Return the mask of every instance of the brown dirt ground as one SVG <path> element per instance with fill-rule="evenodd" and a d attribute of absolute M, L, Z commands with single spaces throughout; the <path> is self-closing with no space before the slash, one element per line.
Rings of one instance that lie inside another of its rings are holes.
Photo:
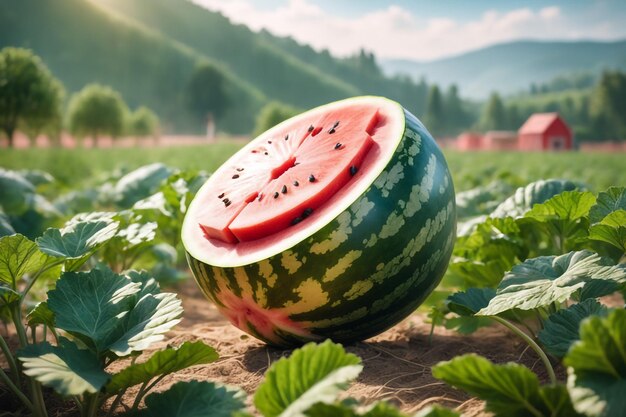
<path fill-rule="evenodd" d="M 436 403 L 457 409 L 469 417 L 488 416 L 483 410 L 482 402 L 448 386 L 432 377 L 431 367 L 441 361 L 448 360 L 461 354 L 474 352 L 484 356 L 497 363 L 513 361 L 524 364 L 536 372 L 543 381 L 548 380 L 545 370 L 535 353 L 526 347 L 525 343 L 497 325 L 482 329 L 470 336 L 464 336 L 440 327 L 436 328 L 431 343 L 429 343 L 430 325 L 423 314 L 416 313 L 386 332 L 369 340 L 346 346 L 347 350 L 362 358 L 364 366 L 363 372 L 346 393 L 366 404 L 381 400 L 391 401 L 406 412 L 413 413 L 428 405 Z M 193 280 L 187 280 L 177 290 L 182 299 L 185 312 L 181 323 L 168 333 L 166 339 L 138 358 L 137 362 L 143 361 L 154 351 L 162 348 L 169 344 L 177 346 L 186 341 L 200 340 L 216 349 L 221 357 L 214 363 L 192 367 L 165 378 L 155 387 L 156 391 L 164 390 L 178 381 L 201 380 L 217 381 L 242 388 L 248 393 L 248 404 L 251 411 L 252 396 L 269 366 L 281 357 L 289 355 L 291 351 L 271 348 L 234 327 L 218 313 L 217 309 L 203 297 Z M 78 409 L 50 395 L 46 395 L 51 417 L 78 416 Z M 122 402 L 128 405 L 132 404 L 138 387 L 127 392 Z M 114 372 L 127 364 L 122 362 L 111 366 L 109 371 Z M 563 369 L 556 368 L 560 378 L 564 377 Z M 10 344 L 17 344 L 15 338 L 9 335 Z M 121 412 L 125 409 L 120 405 L 116 411 Z M 0 397 L 0 411 L 4 408 Z"/>
<path fill-rule="evenodd" d="M 547 380 L 547 375 L 537 356 L 525 343 L 498 326 L 484 328 L 470 336 L 464 336 L 440 327 L 436 329 L 431 343 L 429 344 L 430 324 L 426 323 L 424 314 L 416 313 L 393 328 L 369 340 L 346 346 L 347 350 L 362 358 L 364 366 L 363 372 L 346 393 L 367 404 L 379 400 L 390 400 L 405 411 L 413 413 L 430 404 L 438 403 L 455 408 L 466 416 L 476 417 L 490 415 L 483 411 L 483 403 L 432 378 L 431 367 L 441 361 L 448 360 L 461 354 L 474 352 L 482 355 L 497 363 L 512 361 L 521 362 L 539 374 L 542 380 Z M 281 357 L 289 355 L 291 351 L 271 348 L 236 328 L 220 316 L 216 308 L 205 299 L 193 281 L 189 280 L 178 289 L 185 311 L 182 322 L 168 334 L 169 338 L 155 349 L 170 344 L 177 346 L 185 341 L 202 341 L 214 347 L 221 356 L 217 362 L 186 369 L 166 378 L 157 386 L 155 390 L 164 390 L 176 382 L 196 379 L 217 381 L 242 388 L 249 394 L 253 394 L 269 366 Z M 135 392 L 127 392 L 126 404 L 132 403 Z M 252 399 L 250 395 L 248 399 L 249 406 Z"/>

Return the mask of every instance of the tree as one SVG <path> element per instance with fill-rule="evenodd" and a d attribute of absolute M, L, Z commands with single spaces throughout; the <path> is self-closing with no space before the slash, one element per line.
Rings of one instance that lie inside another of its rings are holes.
<path fill-rule="evenodd" d="M 493 130 L 502 130 L 507 128 L 507 116 L 505 107 L 500 97 L 497 93 L 492 93 L 489 100 L 483 110 L 479 124 L 480 129 L 484 131 Z"/>
<path fill-rule="evenodd" d="M 432 85 L 429 91 L 424 118 L 424 122 L 429 131 L 435 136 L 442 133 L 445 125 L 445 118 L 443 104 L 441 94 L 438 85 Z"/>
<path fill-rule="evenodd" d="M 444 101 L 445 117 L 448 131 L 457 131 L 469 125 L 468 116 L 463 107 L 463 104 L 459 96 L 458 87 L 453 83 L 447 90 Z"/>
<path fill-rule="evenodd" d="M 54 123 L 60 115 L 64 92 L 63 86 L 50 72 L 40 59 L 29 50 L 18 48 L 7 47 L 0 51 L 0 128 L 8 138 L 9 146 L 13 146 L 14 134 L 18 126 L 33 129 L 38 133 L 49 125 Z"/>
<path fill-rule="evenodd" d="M 597 139 L 608 139 L 613 140 L 626 138 L 626 74 L 618 71 L 608 71 L 603 73 L 601 79 L 593 90 L 589 105 L 589 110 L 594 128 L 594 133 L 598 135 Z"/>
<path fill-rule="evenodd" d="M 257 136 L 274 126 L 283 121 L 298 114 L 299 110 L 287 105 L 274 101 L 267 104 L 262 108 L 257 117 L 254 131 L 253 132 L 253 136 Z"/>
<path fill-rule="evenodd" d="M 79 138 L 90 136 L 97 145 L 98 137 L 105 135 L 109 135 L 114 138 L 120 136 L 123 132 L 128 109 L 120 94 L 109 87 L 96 84 L 91 84 L 86 86 L 79 92 L 73 95 L 70 101 L 68 112 L 68 119 L 69 129 L 72 134 Z"/>
<path fill-rule="evenodd" d="M 156 136 L 159 129 L 159 120 L 157 115 L 147 107 L 141 106 L 129 115 L 127 126 L 127 131 L 131 136 L 138 137 Z"/>
<path fill-rule="evenodd" d="M 227 81 L 221 70 L 214 66 L 209 64 L 202 64 L 196 67 L 187 85 L 185 94 L 186 98 L 186 104 L 195 117 L 204 122 L 208 120 L 210 116 L 219 119 L 230 105 L 230 100 L 226 89 Z"/>

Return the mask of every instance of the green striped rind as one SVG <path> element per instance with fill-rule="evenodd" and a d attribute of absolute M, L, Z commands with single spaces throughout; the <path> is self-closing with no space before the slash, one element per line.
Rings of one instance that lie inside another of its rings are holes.
<path fill-rule="evenodd" d="M 232 268 L 212 267 L 188 255 L 188 259 L 195 277 L 203 291 L 236 325 L 268 343 L 276 345 L 295 345 L 304 341 L 328 338 L 342 342 L 362 340 L 386 330 L 413 312 L 440 281 L 447 267 L 454 243 L 456 221 L 453 184 L 444 157 L 425 127 L 412 115 L 405 111 L 405 132 L 389 164 L 370 187 L 345 211 L 313 235 L 284 252 L 256 263 Z"/>

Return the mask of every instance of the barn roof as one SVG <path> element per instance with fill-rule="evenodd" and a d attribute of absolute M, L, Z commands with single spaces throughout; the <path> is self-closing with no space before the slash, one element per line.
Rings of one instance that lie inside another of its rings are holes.
<path fill-rule="evenodd" d="M 559 119 L 558 113 L 535 113 L 529 117 L 527 121 L 522 125 L 518 132 L 520 135 L 525 134 L 540 134 L 545 132 L 555 121 Z"/>

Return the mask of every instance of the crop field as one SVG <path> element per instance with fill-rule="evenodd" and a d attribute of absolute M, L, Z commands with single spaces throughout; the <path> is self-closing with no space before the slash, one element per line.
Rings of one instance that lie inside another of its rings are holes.
<path fill-rule="evenodd" d="M 189 203 L 201 184 L 242 145 L 221 141 L 205 146 L 87 149 L 1 149 L 0 154 L 0 320 L 0 415 L 71 416 L 139 415 L 154 416 L 363 416 L 374 417 L 431 416 L 624 416 L 626 383 L 626 311 L 623 306 L 626 283 L 626 173 L 623 155 L 598 153 L 466 153 L 444 151 L 456 189 L 457 237 L 451 261 L 442 282 L 421 307 L 394 328 L 365 341 L 343 345 L 321 341 L 295 350 L 272 348 L 234 327 L 201 292 L 191 275 L 181 242 L 181 226 Z"/>

